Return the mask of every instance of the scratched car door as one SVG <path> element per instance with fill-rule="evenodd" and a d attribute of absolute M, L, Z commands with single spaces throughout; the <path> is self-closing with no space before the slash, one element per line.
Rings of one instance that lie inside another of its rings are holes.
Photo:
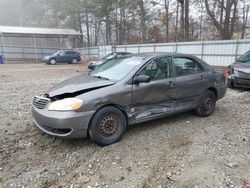
<path fill-rule="evenodd" d="M 163 115 L 170 113 L 174 111 L 174 106 L 175 84 L 175 80 L 173 77 L 173 68 L 172 57 L 165 56 L 167 57 L 160 57 L 152 60 L 145 65 L 135 76 L 141 75 L 145 75 L 150 76 L 151 80 L 149 83 L 133 84 L 132 95 L 132 106 L 131 111 L 136 122 L 145 119 Z"/>

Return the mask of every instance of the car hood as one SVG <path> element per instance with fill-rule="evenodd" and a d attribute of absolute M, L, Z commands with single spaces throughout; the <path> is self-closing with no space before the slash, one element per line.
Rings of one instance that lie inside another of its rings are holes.
<path fill-rule="evenodd" d="M 49 97 L 53 97 L 65 94 L 73 94 L 77 92 L 78 93 L 82 93 L 96 89 L 103 87 L 109 86 L 114 84 L 116 82 L 114 82 L 93 77 L 89 75 L 80 75 L 64 81 L 56 85 L 47 91 L 46 93 Z"/>
<path fill-rule="evenodd" d="M 244 63 L 236 62 L 238 63 L 234 63 L 233 66 L 234 70 L 241 71 L 239 72 L 249 73 L 250 75 L 250 63 Z"/>
<path fill-rule="evenodd" d="M 44 56 L 43 59 L 48 59 L 52 56 Z"/>

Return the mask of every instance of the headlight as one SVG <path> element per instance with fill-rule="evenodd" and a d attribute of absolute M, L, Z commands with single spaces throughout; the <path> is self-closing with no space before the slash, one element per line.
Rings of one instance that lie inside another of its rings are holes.
<path fill-rule="evenodd" d="M 235 70 L 234 71 L 234 75 L 238 77 L 239 77 L 239 71 Z"/>
<path fill-rule="evenodd" d="M 71 111 L 78 110 L 83 104 L 83 100 L 76 98 L 64 98 L 66 99 L 59 100 L 54 102 L 49 105 L 48 110 L 53 111 Z"/>

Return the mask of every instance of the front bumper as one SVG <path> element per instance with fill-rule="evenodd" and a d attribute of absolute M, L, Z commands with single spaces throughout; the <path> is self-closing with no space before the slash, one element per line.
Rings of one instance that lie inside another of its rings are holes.
<path fill-rule="evenodd" d="M 233 79 L 227 79 L 229 80 L 227 81 L 232 83 L 234 87 L 243 88 L 250 88 L 250 79 L 248 78 L 244 78 L 236 77 Z"/>
<path fill-rule="evenodd" d="M 67 112 L 50 111 L 46 109 L 48 108 L 42 109 L 37 109 L 37 108 L 33 106 L 32 109 L 32 116 L 35 124 L 44 132 L 50 135 L 62 138 L 76 138 L 87 137 L 87 132 L 89 123 L 94 113 L 94 111 L 81 112 L 65 111 Z"/>
<path fill-rule="evenodd" d="M 250 88 L 250 79 L 238 78 L 234 81 L 234 85 L 235 87 Z"/>
<path fill-rule="evenodd" d="M 42 59 L 42 62 L 47 63 L 47 64 L 50 63 L 50 59 Z"/>

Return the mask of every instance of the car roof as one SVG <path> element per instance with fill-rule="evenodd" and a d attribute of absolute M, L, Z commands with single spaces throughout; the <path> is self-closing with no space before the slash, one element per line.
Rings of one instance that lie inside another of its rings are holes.
<path fill-rule="evenodd" d="M 69 49 L 67 50 L 58 50 L 61 52 L 68 52 L 68 51 L 72 52 L 76 52 L 77 51 L 73 49 Z"/>
<path fill-rule="evenodd" d="M 115 52 L 113 53 L 120 54 L 131 54 L 133 53 L 127 52 Z"/>
<path fill-rule="evenodd" d="M 130 54 L 133 56 L 138 56 L 148 58 L 152 57 L 165 56 L 183 56 L 190 57 L 194 57 L 193 55 L 181 53 L 169 52 L 146 52 L 148 53 L 144 53 Z"/>
<path fill-rule="evenodd" d="M 147 53 L 130 54 L 132 55 L 129 57 L 144 57 L 142 58 L 147 59 L 156 58 L 162 56 L 170 56 L 185 57 L 195 59 L 205 68 L 208 70 L 212 70 L 211 66 L 206 63 L 206 62 L 199 58 L 193 55 L 189 54 L 180 53 L 170 52 L 149 52 Z"/>

